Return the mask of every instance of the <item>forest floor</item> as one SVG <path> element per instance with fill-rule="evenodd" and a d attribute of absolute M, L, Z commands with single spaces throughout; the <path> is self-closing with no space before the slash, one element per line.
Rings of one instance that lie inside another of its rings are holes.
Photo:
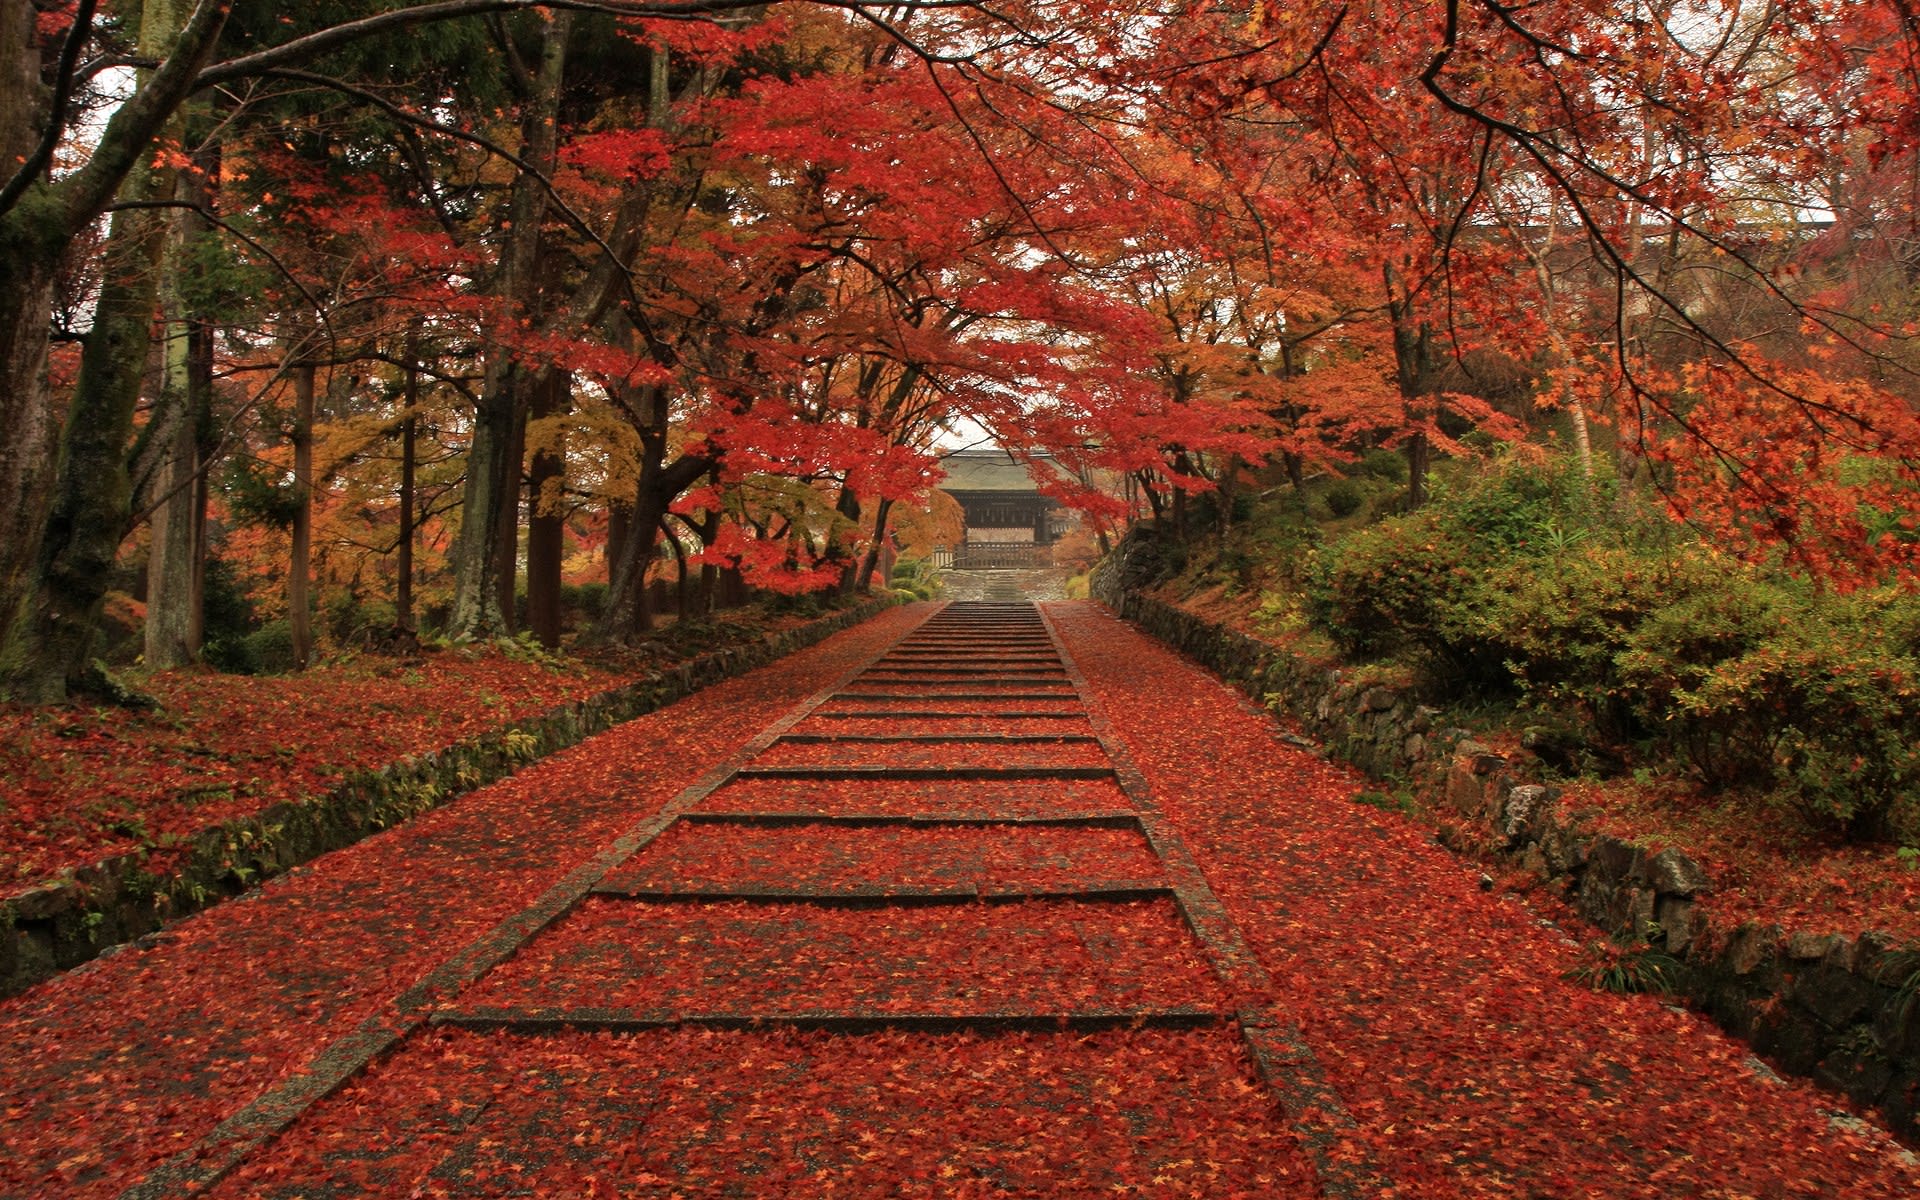
<path fill-rule="evenodd" d="M 164 875 L 168 855 L 202 830 L 256 814 L 279 802 L 321 794 L 354 772 L 371 770 L 539 715 L 565 703 L 585 699 L 716 648 L 803 623 L 806 618 L 752 607 L 722 612 L 706 622 L 664 625 L 654 640 L 638 648 L 587 649 L 559 658 L 518 641 L 424 648 L 410 655 L 346 654 L 295 675 L 245 676 L 194 668 L 157 672 L 133 681 L 159 707 L 147 710 L 78 704 L 47 707 L 0 705 L 0 898 L 115 855 L 145 849 L 152 869 Z"/>
<path fill-rule="evenodd" d="M 1581 947 L 1522 895 L 1480 890 L 1477 869 L 1438 846 L 1424 825 L 1350 800 L 1361 779 L 1280 742 L 1281 728 L 1214 679 L 1089 604 L 909 606 L 627 724 L 0 1004 L 0 1197 L 176 1196 L 1066 1197 L 1909 1196 L 1920 1194 L 1920 1162 L 1828 1092 L 1776 1078 L 1709 1022 L 1651 998 L 1595 992 L 1565 980 Z"/>

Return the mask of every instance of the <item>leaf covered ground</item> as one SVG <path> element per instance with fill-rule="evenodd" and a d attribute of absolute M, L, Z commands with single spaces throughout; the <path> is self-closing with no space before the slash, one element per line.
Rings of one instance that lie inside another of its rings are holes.
<path fill-rule="evenodd" d="M 604 656 L 597 661 L 541 659 L 516 646 L 442 649 L 403 659 L 365 655 L 289 676 L 254 677 L 194 669 L 159 672 L 139 684 L 161 704 L 157 711 L 93 707 L 0 705 L 0 896 L 115 855 L 147 849 L 150 866 L 164 871 L 169 850 L 199 831 L 260 812 L 275 803 L 320 794 L 353 772 L 370 770 L 520 721 L 626 683 L 701 648 L 691 642 L 676 651 L 670 641 L 643 655 Z M 714 635 L 760 636 L 785 620 L 741 613 L 723 618 Z"/>
<path fill-rule="evenodd" d="M 1902 1197 L 1920 1190 L 1920 1167 L 1880 1136 L 1863 1137 L 1829 1119 L 1845 1102 L 1809 1084 L 1777 1081 L 1710 1021 L 1649 998 L 1594 991 L 1561 978 L 1579 959 L 1579 946 L 1515 895 L 1481 891 L 1477 870 L 1434 843 L 1430 830 L 1410 819 L 1350 801 L 1362 778 L 1277 741 L 1279 727 L 1225 686 L 1089 605 L 1053 609 L 1068 645 L 1226 906 L 1284 992 L 1276 1003 L 1302 1021 L 1306 1039 L 1359 1124 L 1355 1146 L 1382 1162 L 1401 1196 Z"/>
<path fill-rule="evenodd" d="M 810 651 L 647 716 L 0 1005 L 0 1197 L 113 1197 L 266 1089 L 295 1084 L 320 1052 L 365 1019 L 394 1020 L 408 988 L 657 812 L 687 812 L 554 922 L 527 924 L 522 947 L 399 1043 L 244 1158 L 210 1193 L 222 1197 L 392 1196 L 1307 1197 L 1350 1171 L 1368 1197 L 1906 1197 L 1920 1192 L 1920 1168 L 1883 1133 L 1831 1119 L 1839 1102 L 1809 1085 L 1774 1082 L 1711 1025 L 1649 999 L 1596 993 L 1562 980 L 1578 949 L 1514 895 L 1491 894 L 1419 825 L 1351 802 L 1355 778 L 1278 742 L 1276 725 L 1219 684 L 1092 607 L 1048 608 L 1103 714 L 1114 739 L 1142 771 L 1162 815 L 1152 842 L 1086 812 L 1126 810 L 1135 797 L 1109 780 L 740 780 L 694 804 L 680 791 L 809 694 L 860 666 L 928 616 L 898 609 Z M 1004 903 L 906 902 L 847 893 L 867 885 L 1052 887 L 1161 874 L 1196 886 L 1179 854 L 1188 852 L 1224 910 L 1194 933 L 1167 897 L 1033 895 Z M 1283 1072 L 1312 1068 L 1329 1087 L 1319 1101 L 1268 1088 L 1235 1015 L 1255 1008 L 1296 1031 Z M 631 1028 L 487 1027 L 483 1015 L 516 1005 L 592 1021 L 625 1011 Z M 1053 1019 L 969 1029 L 968 1015 L 1116 1011 L 1161 1012 L 1095 1029 Z M 1226 971 L 1217 955 L 1222 928 L 1244 940 L 1264 972 Z M 759 887 L 840 892 L 838 899 L 700 897 Z M 780 1026 L 782 1018 L 827 1011 L 861 1017 L 860 1028 Z M 961 1027 L 889 1027 L 900 1013 L 948 1018 Z M 804 736 L 829 730 L 836 700 L 793 728 Z M 751 1015 L 719 1028 L 688 1014 Z"/>

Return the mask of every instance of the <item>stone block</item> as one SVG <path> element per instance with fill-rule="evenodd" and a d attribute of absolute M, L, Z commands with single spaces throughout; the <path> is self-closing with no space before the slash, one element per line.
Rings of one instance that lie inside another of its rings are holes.
<path fill-rule="evenodd" d="M 1398 695 L 1391 689 L 1381 686 L 1377 686 L 1366 689 L 1361 695 L 1358 712 L 1386 712 L 1392 709 L 1398 701 Z"/>
<path fill-rule="evenodd" d="M 1791 1001 L 1829 1029 L 1838 1030 L 1872 1018 L 1878 1008 L 1884 1001 L 1884 990 L 1873 986 L 1850 973 L 1823 966 L 1817 966 L 1796 975 L 1791 990 Z"/>
<path fill-rule="evenodd" d="M 1510 788 L 1506 792 L 1498 814 L 1496 827 L 1511 849 L 1526 840 L 1543 807 L 1549 803 L 1549 789 L 1541 785 L 1524 785 Z"/>
<path fill-rule="evenodd" d="M 1824 959 L 1832 948 L 1834 935 L 1809 933 L 1802 931 L 1795 931 L 1787 936 L 1782 949 L 1786 958 L 1800 962 L 1818 961 Z"/>
<path fill-rule="evenodd" d="M 1778 939 L 1778 930 L 1772 927 L 1763 927 L 1749 922 L 1739 927 L 1731 936 L 1723 956 L 1724 964 L 1737 976 L 1747 976 L 1758 970 L 1770 956 L 1774 944 Z"/>
<path fill-rule="evenodd" d="M 1473 815 L 1480 811 L 1484 799 L 1481 781 L 1473 772 L 1471 760 L 1457 758 L 1448 772 L 1445 785 L 1445 796 L 1449 805 L 1464 815 Z"/>
<path fill-rule="evenodd" d="M 1626 880 L 1630 878 L 1643 878 L 1644 851 L 1610 835 L 1603 834 L 1595 837 L 1589 848 L 1589 870 L 1614 880 Z"/>
<path fill-rule="evenodd" d="M 1689 898 L 1670 895 L 1657 895 L 1654 906 L 1654 919 L 1663 930 L 1665 950 L 1677 956 L 1683 954 L 1692 943 L 1697 933 L 1694 901 Z"/>
<path fill-rule="evenodd" d="M 1666 895 L 1689 897 L 1710 889 L 1710 881 L 1703 869 L 1687 856 L 1676 849 L 1667 848 L 1652 856 L 1645 864 L 1646 877 L 1657 892 Z"/>

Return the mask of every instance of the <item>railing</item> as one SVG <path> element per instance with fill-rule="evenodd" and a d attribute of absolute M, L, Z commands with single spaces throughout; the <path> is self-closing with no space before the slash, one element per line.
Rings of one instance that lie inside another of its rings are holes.
<path fill-rule="evenodd" d="M 965 570 L 1021 569 L 1045 568 L 1053 565 L 1052 546 L 1032 543 L 969 542 L 956 547 L 953 553 L 952 569 Z"/>

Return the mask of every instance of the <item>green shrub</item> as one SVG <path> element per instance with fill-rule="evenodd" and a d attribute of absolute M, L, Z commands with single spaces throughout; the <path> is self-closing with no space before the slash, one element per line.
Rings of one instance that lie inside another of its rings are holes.
<path fill-rule="evenodd" d="M 1743 587 L 1746 579 L 1728 579 L 1726 570 L 1698 557 L 1657 555 L 1604 545 L 1584 545 L 1554 555 L 1529 558 L 1504 565 L 1490 576 L 1481 607 L 1470 619 L 1481 637 L 1501 657 L 1519 692 L 1541 709 L 1582 711 L 1605 737 L 1623 738 L 1645 733 L 1646 710 L 1634 703 L 1619 657 L 1634 646 L 1634 636 L 1647 620 L 1673 602 L 1716 587 Z"/>
<path fill-rule="evenodd" d="M 1632 630 L 1615 658 L 1620 680 L 1642 725 L 1690 761 L 1710 787 L 1771 783 L 1776 757 L 1776 745 L 1783 732 L 1776 714 L 1768 712 L 1766 703 L 1736 703 L 1722 685 L 1708 695 L 1699 690 L 1718 673 L 1757 650 L 1784 626 L 1806 617 L 1789 595 L 1745 572 L 1737 572 L 1718 587 L 1704 587 L 1675 595 Z"/>
<path fill-rule="evenodd" d="M 578 584 L 561 584 L 560 596 L 563 612 L 577 614 L 582 621 L 590 623 L 599 619 L 604 614 L 609 587 L 604 581 Z"/>
<path fill-rule="evenodd" d="M 390 602 L 382 600 L 362 600 L 347 591 L 329 593 L 324 606 L 323 619 L 328 635 L 339 645 L 364 647 L 375 644 L 388 635 L 397 624 L 396 610 Z"/>
<path fill-rule="evenodd" d="M 1324 499 L 1328 509 L 1334 517 L 1341 518 L 1349 516 L 1360 509 L 1365 502 L 1365 493 L 1357 483 L 1349 478 L 1337 481 L 1325 491 Z"/>
<path fill-rule="evenodd" d="M 1792 622 L 1754 648 L 1707 673 L 1697 686 L 1678 693 L 1676 722 L 1695 731 L 1711 731 L 1732 748 L 1721 761 L 1741 757 L 1809 822 L 1856 840 L 1891 840 L 1908 818 L 1920 781 L 1920 662 L 1909 656 L 1890 654 L 1865 631 L 1814 620 Z"/>
<path fill-rule="evenodd" d="M 1404 484 L 1408 481 L 1409 471 L 1406 459 L 1401 453 L 1386 449 L 1376 449 L 1368 452 L 1362 457 L 1358 465 L 1359 473 L 1396 484 Z"/>
<path fill-rule="evenodd" d="M 295 664 L 290 620 L 282 619 L 267 624 L 243 639 L 245 659 L 253 664 L 252 674 L 280 674 L 293 671 Z"/>
<path fill-rule="evenodd" d="M 1423 510 L 1360 530 L 1322 556 L 1308 587 L 1309 612 L 1342 650 L 1361 655 L 1411 654 L 1445 670 L 1466 686 L 1503 685 L 1508 679 L 1496 648 L 1486 643 L 1474 615 L 1484 606 L 1486 566 L 1472 545 L 1444 530 L 1439 513 Z"/>
<path fill-rule="evenodd" d="M 228 674 L 251 675 L 260 673 L 259 663 L 252 653 L 245 634 L 221 634 L 208 637 L 203 644 L 201 656 L 203 662 L 214 669 Z"/>

